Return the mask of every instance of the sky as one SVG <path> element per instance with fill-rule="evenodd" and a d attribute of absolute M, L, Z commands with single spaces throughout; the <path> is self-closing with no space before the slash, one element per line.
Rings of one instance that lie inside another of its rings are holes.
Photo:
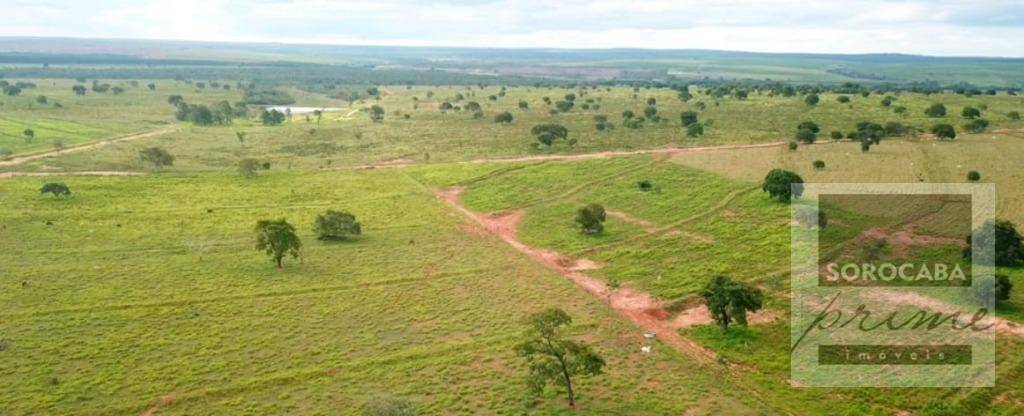
<path fill-rule="evenodd" d="M 333 44 L 490 47 L 708 49 L 766 52 L 848 53 L 901 53 L 949 56 L 991 56 L 1024 57 L 1024 0 L 918 0 L 896 1 L 870 0 L 851 1 L 829 0 L 651 0 L 629 1 L 597 0 L 495 0 L 491 1 L 449 0 L 416 1 L 410 0 L 176 0 L 155 2 L 120 0 L 0 0 L 5 14 L 0 36 L 39 36 Z"/>

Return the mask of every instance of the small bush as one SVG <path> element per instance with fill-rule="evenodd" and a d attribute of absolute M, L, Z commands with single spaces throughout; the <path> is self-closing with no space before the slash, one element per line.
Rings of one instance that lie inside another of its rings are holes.
<path fill-rule="evenodd" d="M 824 169 L 826 166 L 825 162 L 821 160 L 815 160 L 812 164 L 814 168 L 820 170 L 820 169 Z"/>
<path fill-rule="evenodd" d="M 967 173 L 967 180 L 971 182 L 975 182 L 980 181 L 981 177 L 980 173 L 977 171 L 973 171 L 973 170 Z"/>
<path fill-rule="evenodd" d="M 318 215 L 314 223 L 313 228 L 314 232 L 319 240 L 339 240 L 344 239 L 361 234 L 361 226 L 356 220 L 355 216 L 347 212 L 328 210 L 324 214 Z"/>

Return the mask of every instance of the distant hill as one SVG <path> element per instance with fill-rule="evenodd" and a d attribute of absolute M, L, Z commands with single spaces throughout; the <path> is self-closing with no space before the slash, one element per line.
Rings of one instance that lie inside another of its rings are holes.
<path fill-rule="evenodd" d="M 252 43 L 101 39 L 0 37 L 0 65 L 22 65 L 35 64 L 68 65 L 80 64 L 218 66 L 245 64 L 267 66 L 295 65 L 300 63 L 412 70 L 437 69 L 484 75 L 539 77 L 596 81 L 605 80 L 726 79 L 774 80 L 801 83 L 883 83 L 934 82 L 945 85 L 967 83 L 981 87 L 1024 87 L 1024 58 L 964 57 L 942 57 L 896 54 L 862 54 L 858 55 L 787 53 L 764 53 L 704 50 L 588 49 L 523 49 L 373 46 Z"/>

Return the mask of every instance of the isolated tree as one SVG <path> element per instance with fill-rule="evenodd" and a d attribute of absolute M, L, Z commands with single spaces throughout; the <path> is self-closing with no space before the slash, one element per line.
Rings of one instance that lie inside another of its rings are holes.
<path fill-rule="evenodd" d="M 563 113 L 568 112 L 572 109 L 574 105 L 574 101 L 559 101 L 555 103 L 556 110 Z"/>
<path fill-rule="evenodd" d="M 1020 112 L 1016 111 L 1011 111 L 1007 113 L 1007 118 L 1010 120 L 1015 120 L 1013 121 L 1021 120 L 1021 116 Z"/>
<path fill-rule="evenodd" d="M 830 134 L 831 139 L 837 141 L 842 139 L 844 137 L 843 136 L 842 132 L 838 131 L 832 131 Z"/>
<path fill-rule="evenodd" d="M 370 107 L 369 113 L 370 119 L 374 122 L 380 122 L 384 120 L 385 111 L 380 105 L 374 105 Z"/>
<path fill-rule="evenodd" d="M 175 106 L 177 106 L 185 101 L 182 96 L 180 95 L 169 95 L 167 101 L 170 105 Z"/>
<path fill-rule="evenodd" d="M 63 183 L 46 183 L 41 188 L 39 193 L 44 194 L 50 193 L 55 197 L 66 197 L 71 195 L 71 192 L 68 186 Z"/>
<path fill-rule="evenodd" d="M 804 121 L 797 126 L 797 130 L 809 130 L 816 134 L 820 132 L 820 127 L 815 123 L 811 121 Z"/>
<path fill-rule="evenodd" d="M 798 141 L 806 144 L 810 144 L 815 142 L 817 136 L 816 132 L 805 128 L 801 128 L 796 131 L 794 138 Z"/>
<path fill-rule="evenodd" d="M 961 115 L 965 118 L 971 119 L 981 117 L 981 112 L 979 109 L 972 107 L 968 106 L 963 108 Z"/>
<path fill-rule="evenodd" d="M 494 116 L 494 120 L 496 123 L 503 124 L 508 124 L 512 122 L 514 117 L 510 112 L 505 111 Z"/>
<path fill-rule="evenodd" d="M 893 101 L 893 98 L 887 96 L 882 99 L 880 103 L 883 107 L 890 107 Z"/>
<path fill-rule="evenodd" d="M 976 239 L 979 245 L 994 244 L 993 258 L 984 258 L 978 259 L 979 263 L 1005 267 L 1011 267 L 1016 266 L 1024 262 L 1024 239 L 1011 221 L 998 220 L 996 221 L 986 221 L 984 225 L 966 237 L 966 246 L 963 252 L 965 260 L 971 261 L 973 256 L 972 244 Z"/>
<path fill-rule="evenodd" d="M 361 234 L 361 226 L 356 220 L 355 216 L 347 212 L 339 211 L 329 210 L 324 213 L 317 216 L 313 226 L 313 230 L 319 240 L 341 240 Z"/>
<path fill-rule="evenodd" d="M 804 102 L 809 106 L 814 106 L 818 104 L 820 100 L 819 96 L 816 94 L 810 94 L 805 97 Z"/>
<path fill-rule="evenodd" d="M 946 108 L 943 104 L 939 103 L 935 103 L 925 110 L 925 114 L 930 117 L 944 117 L 947 112 Z"/>
<path fill-rule="evenodd" d="M 687 136 L 691 138 L 699 137 L 704 134 L 704 126 L 700 123 L 694 123 L 687 126 Z"/>
<path fill-rule="evenodd" d="M 981 180 L 981 176 L 979 172 L 977 171 L 972 170 L 967 173 L 967 180 L 970 182 L 976 182 Z"/>
<path fill-rule="evenodd" d="M 48 103 L 48 98 L 44 95 L 40 95 L 36 97 L 36 102 L 39 104 L 44 105 Z"/>
<path fill-rule="evenodd" d="M 989 126 L 989 122 L 985 119 L 981 118 L 977 118 L 971 120 L 962 126 L 967 131 L 971 133 L 978 133 L 982 132 Z"/>
<path fill-rule="evenodd" d="M 34 140 L 35 134 L 34 130 L 29 128 L 30 129 L 25 129 L 23 132 L 23 136 L 25 141 L 30 143 Z"/>
<path fill-rule="evenodd" d="M 73 85 L 72 89 L 76 96 L 77 95 L 81 96 L 86 94 L 87 90 L 86 86 L 80 85 Z"/>
<path fill-rule="evenodd" d="M 908 111 L 908 109 L 904 106 L 896 106 L 892 108 L 892 109 L 894 113 L 901 116 L 901 117 L 905 117 Z"/>
<path fill-rule="evenodd" d="M 161 147 L 148 147 L 139 152 L 141 161 L 153 164 L 154 168 L 159 169 L 165 166 L 171 166 L 176 158 Z"/>
<path fill-rule="evenodd" d="M 851 101 L 849 97 L 845 95 L 841 95 L 837 97 L 837 102 L 842 103 L 848 103 Z"/>
<path fill-rule="evenodd" d="M 283 218 L 276 220 L 259 220 L 255 228 L 256 234 L 256 249 L 264 252 L 271 257 L 274 262 L 279 269 L 283 267 L 283 259 L 285 255 L 290 255 L 294 258 L 298 258 L 301 247 L 301 241 L 295 232 L 295 228 Z"/>
<path fill-rule="evenodd" d="M 936 124 L 931 128 L 931 132 L 940 140 L 952 140 L 956 138 L 956 132 L 953 126 L 948 124 Z"/>
<path fill-rule="evenodd" d="M 856 134 L 856 138 L 862 141 L 869 141 L 873 144 L 879 144 L 881 140 L 886 134 L 885 129 L 883 126 L 877 123 L 864 121 L 858 123 L 856 127 L 857 131 Z"/>
<path fill-rule="evenodd" d="M 814 160 L 812 164 L 815 169 L 820 170 L 825 168 L 826 166 L 825 162 L 821 160 Z"/>
<path fill-rule="evenodd" d="M 996 274 L 994 282 L 994 301 L 1005 301 L 1010 299 L 1010 295 L 1013 285 L 1008 276 L 1000 274 Z"/>
<path fill-rule="evenodd" d="M 528 385 L 536 393 L 541 393 L 548 384 L 565 387 L 569 405 L 575 406 L 574 378 L 601 375 L 605 364 L 605 360 L 586 344 L 566 338 L 563 333 L 572 322 L 571 317 L 560 309 L 552 308 L 530 316 L 530 329 L 526 340 L 515 347 L 516 353 L 527 360 L 529 367 Z"/>
<path fill-rule="evenodd" d="M 592 203 L 578 209 L 575 220 L 581 227 L 582 232 L 585 234 L 597 234 L 603 231 L 603 223 L 606 219 L 606 213 L 604 207 L 598 204 L 594 204 Z"/>
<path fill-rule="evenodd" d="M 624 110 L 621 115 L 623 119 L 631 119 L 635 117 L 635 115 L 633 111 L 631 110 Z"/>
<path fill-rule="evenodd" d="M 239 161 L 238 168 L 239 173 L 244 177 L 248 179 L 252 179 L 258 175 L 258 170 L 260 170 L 262 166 L 258 160 L 251 158 L 244 158 Z"/>
<path fill-rule="evenodd" d="M 762 190 L 769 193 L 770 198 L 775 199 L 781 202 L 789 202 L 792 198 L 802 196 L 804 180 L 797 174 L 788 170 L 778 169 L 772 169 L 765 178 L 762 185 Z"/>
<path fill-rule="evenodd" d="M 793 140 L 792 140 L 790 141 L 789 141 L 787 146 L 790 151 L 795 151 L 798 149 L 799 145 L 797 141 Z"/>
<path fill-rule="evenodd" d="M 518 103 L 518 108 L 524 110 L 529 109 L 529 104 L 528 102 L 524 100 L 520 100 Z"/>
<path fill-rule="evenodd" d="M 647 106 L 644 110 L 644 117 L 649 120 L 656 120 L 658 116 L 657 114 L 658 112 L 657 108 L 654 106 Z"/>
<path fill-rule="evenodd" d="M 711 279 L 701 293 L 713 318 L 722 327 L 724 331 L 728 331 L 729 324 L 734 322 L 742 326 L 747 326 L 746 313 L 760 310 L 763 306 L 763 293 L 758 289 L 745 283 L 732 281 L 728 276 L 717 275 Z"/>
<path fill-rule="evenodd" d="M 147 86 L 148 89 L 151 90 L 151 91 L 156 89 L 156 84 L 154 83 L 148 83 Z"/>
<path fill-rule="evenodd" d="M 683 126 L 688 126 L 698 122 L 698 113 L 691 111 L 685 111 L 680 114 L 680 119 Z"/>

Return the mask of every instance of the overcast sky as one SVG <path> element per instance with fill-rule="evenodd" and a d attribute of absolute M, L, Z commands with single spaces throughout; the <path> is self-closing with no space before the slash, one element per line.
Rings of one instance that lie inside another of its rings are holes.
<path fill-rule="evenodd" d="M 370 0 L 348 1 L 312 0 L 167 0 L 156 2 L 117 0 L 0 0 L 5 6 L 0 36 L 55 36 L 229 41 L 270 41 L 333 44 L 418 45 L 505 47 L 713 49 L 753 51 L 847 53 L 890 52 L 936 55 L 1024 56 L 1024 0 L 889 1 L 787 0 L 641 0 L 635 1 L 519 0 L 474 1 L 468 0 Z"/>

